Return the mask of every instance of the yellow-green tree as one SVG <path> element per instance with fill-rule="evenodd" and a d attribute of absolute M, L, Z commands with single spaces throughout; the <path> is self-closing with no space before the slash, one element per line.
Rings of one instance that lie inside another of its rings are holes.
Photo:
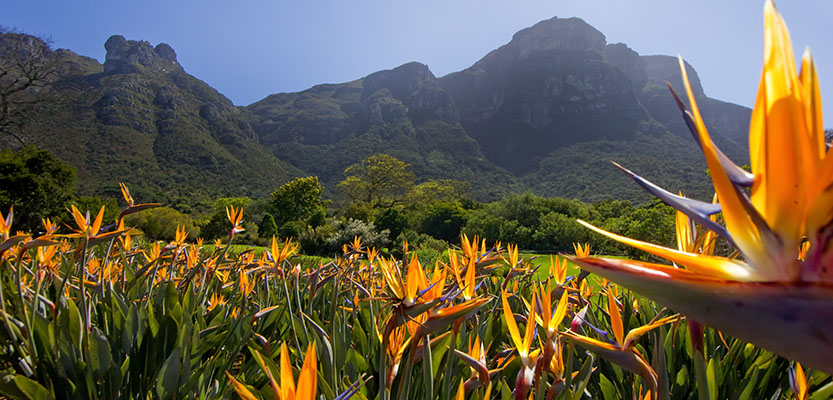
<path fill-rule="evenodd" d="M 344 172 L 346 178 L 338 184 L 338 188 L 354 202 L 367 204 L 373 208 L 387 208 L 402 204 L 406 196 L 414 186 L 414 174 L 410 169 L 410 165 L 392 156 L 385 154 L 374 154 L 359 162 L 348 167 Z"/>
<path fill-rule="evenodd" d="M 315 214 L 326 210 L 328 205 L 327 201 L 322 200 L 322 196 L 324 189 L 316 176 L 308 176 L 310 177 L 297 178 L 282 185 L 276 190 L 270 194 L 269 207 L 269 212 L 273 217 L 278 227 L 290 221 L 306 221 Z"/>

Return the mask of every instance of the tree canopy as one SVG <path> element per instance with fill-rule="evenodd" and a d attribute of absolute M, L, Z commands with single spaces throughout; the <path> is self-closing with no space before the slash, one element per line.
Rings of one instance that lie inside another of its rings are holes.
<path fill-rule="evenodd" d="M 319 182 L 318 177 L 314 176 L 297 178 L 282 185 L 276 190 L 270 194 L 269 211 L 272 215 L 278 227 L 288 222 L 299 220 L 305 221 L 317 212 L 326 211 L 328 202 L 322 200 L 322 196 L 324 188 Z"/>
<path fill-rule="evenodd" d="M 410 169 L 410 165 L 392 156 L 385 154 L 374 154 L 359 162 L 348 167 L 344 172 L 346 178 L 337 186 L 354 202 L 364 202 L 375 208 L 385 208 L 401 204 L 405 196 L 413 188 L 415 176 Z"/>
<path fill-rule="evenodd" d="M 0 152 L 0 211 L 5 213 L 10 206 L 14 204 L 14 228 L 33 232 L 38 232 L 41 218 L 59 215 L 64 211 L 75 192 L 76 172 L 74 168 L 58 159 L 47 151 L 31 146 L 26 146 L 17 151 L 6 149 Z"/>

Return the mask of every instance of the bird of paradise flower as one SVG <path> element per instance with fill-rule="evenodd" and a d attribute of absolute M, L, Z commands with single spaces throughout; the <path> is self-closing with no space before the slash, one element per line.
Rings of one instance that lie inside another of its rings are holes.
<path fill-rule="evenodd" d="M 694 221 L 720 235 L 736 248 L 743 259 L 729 258 L 672 249 L 623 237 L 580 222 L 599 233 L 672 261 L 681 268 L 639 261 L 592 257 L 578 257 L 573 260 L 585 269 L 617 282 L 701 322 L 776 353 L 833 374 L 833 236 L 833 158 L 825 149 L 819 86 L 816 68 L 808 49 L 803 56 L 799 73 L 796 67 L 788 31 L 772 0 L 767 0 L 764 9 L 765 34 L 763 71 L 750 125 L 751 174 L 734 165 L 712 142 L 696 103 L 681 60 L 681 69 L 691 111 L 675 96 L 687 124 L 704 154 L 711 174 L 719 204 L 705 203 L 675 195 L 622 168 L 622 170 L 650 192 L 687 215 Z M 721 212 L 725 226 L 708 217 Z"/>

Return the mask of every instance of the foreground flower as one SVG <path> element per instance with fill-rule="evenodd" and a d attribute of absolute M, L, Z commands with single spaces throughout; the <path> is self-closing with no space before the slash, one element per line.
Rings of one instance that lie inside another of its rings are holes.
<path fill-rule="evenodd" d="M 611 328 L 616 342 L 609 343 L 576 333 L 572 328 L 563 334 L 573 340 L 576 344 L 589 350 L 601 357 L 625 369 L 641 376 L 648 389 L 646 398 L 656 399 L 658 392 L 657 374 L 646 359 L 642 355 L 635 345 L 639 339 L 648 332 L 662 325 L 672 322 L 677 319 L 677 315 L 669 316 L 652 321 L 645 325 L 632 329 L 625 336 L 623 323 L 621 317 L 621 312 L 611 291 L 607 291 L 607 310 L 610 317 Z"/>
<path fill-rule="evenodd" d="M 293 377 L 292 366 L 289 359 L 289 353 L 285 343 L 281 346 L 280 377 L 280 383 L 274 376 L 272 372 L 264 362 L 261 355 L 255 352 L 258 363 L 267 375 L 274 397 L 280 400 L 312 400 L 316 398 L 317 386 L 317 361 L 315 343 L 309 344 L 296 387 Z M 244 385 L 236 380 L 229 372 L 225 372 L 231 382 L 234 390 L 242 399 L 253 400 L 259 399 Z"/>
<path fill-rule="evenodd" d="M 77 225 L 77 229 L 74 229 L 74 233 L 65 235 L 66 237 L 75 238 L 85 238 L 90 246 L 100 242 L 112 239 L 125 232 L 124 228 L 112 232 L 100 233 L 105 207 L 103 205 L 94 220 L 91 222 L 90 212 L 83 213 L 77 209 L 73 204 L 71 207 L 71 213 Z"/>
<path fill-rule="evenodd" d="M 641 185 L 703 226 L 722 236 L 737 248 L 743 261 L 667 248 L 619 236 L 585 224 L 599 233 L 672 261 L 685 269 L 631 260 L 579 257 L 574 260 L 584 268 L 617 282 L 706 324 L 788 358 L 833 374 L 833 269 L 833 170 L 833 157 L 826 154 L 818 82 L 814 64 L 808 50 L 803 57 L 800 74 L 796 70 L 787 28 L 771 1 L 765 4 L 765 44 L 763 73 L 750 127 L 750 151 L 752 175 L 732 164 L 712 142 L 696 104 L 681 60 L 682 74 L 692 111 L 688 112 L 678 99 L 686 121 L 705 155 L 720 205 L 690 200 L 667 192 L 629 171 L 622 169 Z M 721 211 L 726 228 L 708 217 Z M 740 189 L 751 185 L 750 198 Z M 805 257 L 798 251 L 809 245 Z"/>
<path fill-rule="evenodd" d="M 525 331 L 522 337 L 520 333 L 513 313 L 507 299 L 507 295 L 504 290 L 501 297 L 504 315 L 506 324 L 513 342 L 521 360 L 522 367 L 517 376 L 515 384 L 515 399 L 524 399 L 531 388 L 532 382 L 535 372 L 535 361 L 529 356 L 535 333 L 536 317 L 536 307 L 530 307 L 529 314 L 525 326 Z M 537 292 L 534 291 L 530 304 L 535 306 L 537 299 Z"/>

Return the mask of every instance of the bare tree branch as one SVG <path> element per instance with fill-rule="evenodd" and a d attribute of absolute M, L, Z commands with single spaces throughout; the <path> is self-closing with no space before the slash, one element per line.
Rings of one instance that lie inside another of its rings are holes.
<path fill-rule="evenodd" d="M 59 75 L 56 60 L 48 41 L 37 37 L 15 32 L 5 28 L 0 27 L 0 135 L 12 138 L 21 145 L 25 145 L 31 141 L 24 131 L 24 126 L 28 120 L 32 119 L 35 112 L 42 103 L 50 101 L 49 88 L 56 83 Z"/>

